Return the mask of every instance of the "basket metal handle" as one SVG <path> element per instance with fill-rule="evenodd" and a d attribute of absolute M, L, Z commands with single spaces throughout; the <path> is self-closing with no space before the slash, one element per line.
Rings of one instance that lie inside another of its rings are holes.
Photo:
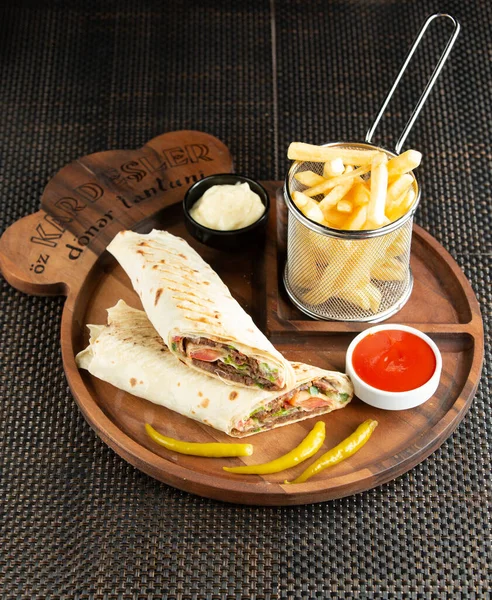
<path fill-rule="evenodd" d="M 441 56 L 423 92 L 414 109 L 399 138 L 395 147 L 396 154 L 399 154 L 402 147 L 426 100 L 440 73 L 457 38 L 460 31 L 460 24 L 455 18 L 448 14 L 442 13 L 437 13 L 430 16 L 423 25 L 412 46 L 395 80 L 366 135 L 365 142 L 370 143 L 378 125 L 402 77 L 430 23 L 436 19 L 443 18 L 450 19 L 454 25 L 453 31 Z"/>

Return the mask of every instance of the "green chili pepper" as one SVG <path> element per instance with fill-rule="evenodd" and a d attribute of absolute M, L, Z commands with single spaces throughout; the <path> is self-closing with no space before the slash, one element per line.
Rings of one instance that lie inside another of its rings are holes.
<path fill-rule="evenodd" d="M 189 455 L 209 457 L 225 457 L 248 456 L 252 455 L 253 451 L 253 444 L 221 443 L 196 443 L 178 440 L 164 436 L 158 432 L 149 424 L 145 424 L 145 428 L 149 436 L 158 444 L 169 450 L 179 453 Z"/>
<path fill-rule="evenodd" d="M 267 474 L 276 473 L 290 468 L 306 460 L 315 454 L 321 447 L 325 438 L 325 423 L 322 421 L 318 421 L 311 431 L 298 446 L 288 453 L 270 462 L 261 464 L 237 467 L 222 467 L 225 471 L 233 473 L 246 474 Z"/>
<path fill-rule="evenodd" d="M 352 434 L 335 447 L 324 454 L 304 471 L 299 477 L 291 481 L 285 481 L 284 484 L 297 483 L 303 483 L 313 476 L 353 455 L 364 446 L 371 436 L 378 423 L 377 421 L 369 419 L 361 424 Z"/>

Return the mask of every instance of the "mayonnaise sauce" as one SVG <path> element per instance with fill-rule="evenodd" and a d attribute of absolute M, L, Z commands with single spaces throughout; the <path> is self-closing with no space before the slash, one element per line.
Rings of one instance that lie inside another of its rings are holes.
<path fill-rule="evenodd" d="M 258 220 L 265 213 L 265 207 L 259 196 L 250 189 L 247 182 L 234 185 L 218 185 L 210 187 L 193 206 L 190 211 L 191 217 L 200 224 L 211 229 L 225 231 L 240 229 L 249 226 Z"/>

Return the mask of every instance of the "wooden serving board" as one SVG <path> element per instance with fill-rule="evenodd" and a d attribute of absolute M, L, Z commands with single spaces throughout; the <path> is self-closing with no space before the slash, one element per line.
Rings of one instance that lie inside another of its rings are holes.
<path fill-rule="evenodd" d="M 304 361 L 328 369 L 343 370 L 346 349 L 356 333 L 366 328 L 367 324 L 315 321 L 299 312 L 289 301 L 281 283 L 284 262 L 286 211 L 279 191 L 280 182 L 263 182 L 273 199 L 265 247 L 245 249 L 242 253 L 224 253 L 204 246 L 189 237 L 183 224 L 181 202 L 187 188 L 196 180 L 210 174 L 233 170 L 229 150 L 216 138 L 197 131 L 180 131 L 156 137 L 139 150 L 103 152 L 85 157 L 63 168 L 48 184 L 41 200 L 41 210 L 14 223 L 0 239 L 0 267 L 3 275 L 16 289 L 33 294 L 67 296 L 62 318 L 61 339 L 63 362 L 70 388 L 84 416 L 97 434 L 125 460 L 149 475 L 168 484 L 201 496 L 237 503 L 264 505 L 294 505 L 328 500 L 364 491 L 396 478 L 423 460 L 452 433 L 470 406 L 479 380 L 483 357 L 483 330 L 479 307 L 469 283 L 450 255 L 427 232 L 415 226 L 412 248 L 413 292 L 406 306 L 388 321 L 412 325 L 431 335 L 444 357 L 441 383 L 433 399 L 413 410 L 389 412 L 369 407 L 356 398 L 344 409 L 321 417 L 328 427 L 323 452 L 338 443 L 367 418 L 378 419 L 379 425 L 368 444 L 359 453 L 302 485 L 284 485 L 282 481 L 296 477 L 306 465 L 301 465 L 288 472 L 265 476 L 241 476 L 224 472 L 221 466 L 264 462 L 287 452 L 300 442 L 315 422 L 310 420 L 251 436 L 255 455 L 242 459 L 209 459 L 174 454 L 153 443 L 144 432 L 145 421 L 169 436 L 194 441 L 232 441 L 227 435 L 121 391 L 76 368 L 74 356 L 88 344 L 87 323 L 106 323 L 106 310 L 121 298 L 131 305 L 142 308 L 126 274 L 105 249 L 118 230 L 131 229 L 146 232 L 154 226 L 184 237 L 222 277 L 234 296 L 288 359 Z"/>

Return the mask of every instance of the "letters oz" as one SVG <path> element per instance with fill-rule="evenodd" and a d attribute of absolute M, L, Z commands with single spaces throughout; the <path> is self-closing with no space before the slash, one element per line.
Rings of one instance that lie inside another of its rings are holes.
<path fill-rule="evenodd" d="M 40 254 L 35 264 L 31 264 L 30 269 L 30 271 L 34 271 L 38 275 L 43 273 L 45 269 L 45 264 L 46 266 L 48 261 L 50 257 L 50 255 L 48 254 Z"/>

